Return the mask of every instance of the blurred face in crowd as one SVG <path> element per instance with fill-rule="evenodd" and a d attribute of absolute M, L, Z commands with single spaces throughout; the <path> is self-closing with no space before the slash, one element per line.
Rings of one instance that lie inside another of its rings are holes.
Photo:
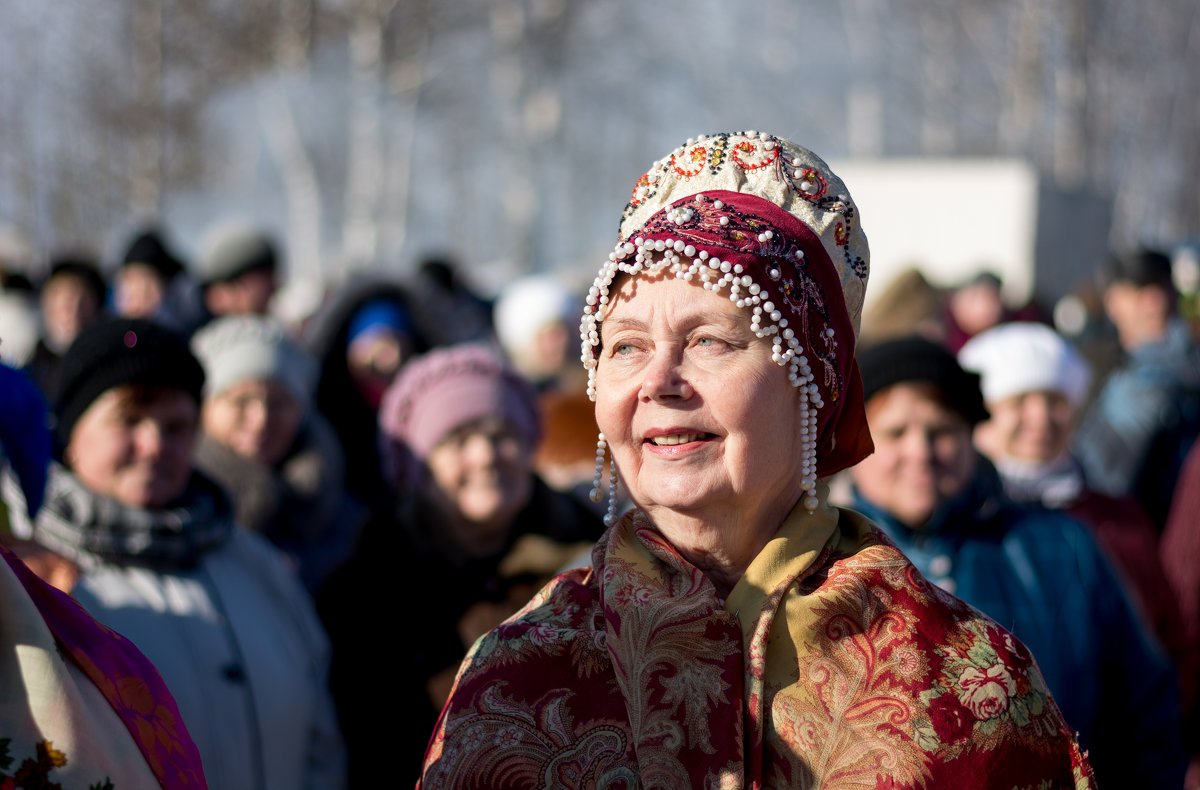
<path fill-rule="evenodd" d="M 184 492 L 191 473 L 198 418 L 198 406 L 186 391 L 170 388 L 145 388 L 123 386 L 110 389 L 94 401 L 75 424 L 64 457 L 71 470 L 89 489 L 134 507 L 159 508 L 170 505 Z"/>
<path fill-rule="evenodd" d="M 502 419 L 489 417 L 464 424 L 443 438 L 425 459 L 432 481 L 431 499 L 454 518 L 450 520 L 455 541 L 468 553 L 485 554 L 499 549 L 507 537 L 515 517 L 528 502 L 532 492 L 532 450 L 522 436 Z"/>
<path fill-rule="evenodd" d="M 1154 285 L 1141 286 L 1129 281 L 1118 280 L 1111 283 L 1103 290 L 1103 304 L 1105 312 L 1116 329 L 1122 346 L 1128 350 L 1159 340 L 1164 334 L 1172 312 L 1173 296 L 1163 289 Z"/>
<path fill-rule="evenodd" d="M 202 412 L 202 428 L 209 437 L 241 456 L 269 465 L 277 464 L 284 458 L 294 443 L 304 416 L 303 406 L 286 386 L 274 379 L 250 379 L 236 383 L 206 400 Z"/>
<path fill-rule="evenodd" d="M 65 274 L 53 278 L 46 283 L 41 292 L 40 300 L 43 319 L 48 338 L 55 347 L 65 348 L 85 329 L 97 320 L 102 306 L 82 278 Z"/>
<path fill-rule="evenodd" d="M 756 337 L 746 312 L 724 296 L 671 276 L 646 276 L 621 279 L 601 325 L 602 343 L 596 377 L 596 420 L 605 436 L 629 494 L 653 519 L 675 546 L 697 562 L 754 556 L 799 500 L 801 473 L 799 396 L 782 368 L 771 360 L 771 339 Z"/>
<path fill-rule="evenodd" d="M 347 348 L 347 365 L 351 379 L 362 396 L 373 409 L 378 409 L 384 393 L 395 377 L 401 366 L 412 355 L 411 342 L 406 334 L 392 328 L 379 326 L 356 337 Z"/>
<path fill-rule="evenodd" d="M 1004 315 L 1004 307 L 1000 290 L 997 286 L 990 282 L 979 282 L 960 287 L 950 296 L 950 308 L 957 323 L 967 334 L 974 335 L 999 323 Z"/>
<path fill-rule="evenodd" d="M 264 315 L 268 312 L 272 298 L 277 290 L 278 284 L 275 272 L 266 269 L 247 272 L 229 281 L 210 284 L 205 290 L 205 303 L 214 315 L 238 315 L 243 314 Z"/>
<path fill-rule="evenodd" d="M 131 317 L 152 317 L 158 310 L 162 303 L 165 293 L 165 282 L 158 272 L 151 266 L 135 263 L 123 267 L 116 276 L 116 297 L 117 309 L 120 315 Z"/>
<path fill-rule="evenodd" d="M 562 370 L 570 360 L 571 342 L 573 338 L 572 329 L 563 321 L 555 321 L 546 324 L 537 331 L 528 347 L 518 361 L 523 371 L 534 377 L 552 376 Z"/>
<path fill-rule="evenodd" d="M 1069 400 L 1060 393 L 1043 390 L 1022 393 L 986 404 L 992 417 L 976 426 L 974 435 L 976 446 L 987 456 L 996 460 L 1008 459 L 1033 463 L 1044 463 L 1056 460 L 1066 452 L 1073 413 Z"/>
<path fill-rule="evenodd" d="M 883 508 L 911 528 L 922 527 L 940 504 L 962 492 L 976 468 L 971 436 L 971 427 L 962 416 L 942 403 L 935 388 L 927 383 L 907 382 L 894 385 L 874 394 L 865 406 L 875 451 L 851 470 L 852 479 L 864 498 Z"/>

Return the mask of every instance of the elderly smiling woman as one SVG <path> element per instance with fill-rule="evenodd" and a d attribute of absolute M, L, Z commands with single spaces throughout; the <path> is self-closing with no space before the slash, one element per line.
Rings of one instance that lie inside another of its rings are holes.
<path fill-rule="evenodd" d="M 596 483 L 601 488 L 605 451 L 611 449 L 610 500 L 619 481 L 638 507 L 611 523 L 593 553 L 593 566 L 561 574 L 519 613 L 478 641 L 464 663 L 429 747 L 422 782 L 425 787 L 1090 787 L 1092 774 L 1026 648 L 999 625 L 927 582 L 867 519 L 828 505 L 825 479 L 871 452 L 853 347 L 869 267 L 866 240 L 846 188 L 812 152 L 770 135 L 746 132 L 700 137 L 660 160 L 638 182 L 622 220 L 619 242 L 591 288 L 581 329 L 584 362 L 600 428 Z"/>

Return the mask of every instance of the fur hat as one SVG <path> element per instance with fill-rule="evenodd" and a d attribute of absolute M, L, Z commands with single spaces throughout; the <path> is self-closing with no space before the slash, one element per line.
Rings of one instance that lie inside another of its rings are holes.
<path fill-rule="evenodd" d="M 963 369 L 952 352 L 943 345 L 922 336 L 910 336 L 890 339 L 860 350 L 857 361 L 863 377 L 864 397 L 867 402 L 876 394 L 894 385 L 902 383 L 928 383 L 934 385 L 942 395 L 944 404 L 958 413 L 972 426 L 989 418 L 981 392 L 979 375 Z"/>
<path fill-rule="evenodd" d="M 996 326 L 973 337 L 959 350 L 958 359 L 964 368 L 980 374 L 982 391 L 986 402 L 993 403 L 1024 392 L 1049 391 L 1063 394 L 1076 408 L 1081 404 L 1090 384 L 1091 372 L 1088 365 L 1069 343 L 1050 327 L 1034 322 L 1010 322 Z"/>
<path fill-rule="evenodd" d="M 253 379 L 272 379 L 283 383 L 306 410 L 310 404 L 317 373 L 317 363 L 309 353 L 293 341 L 281 323 L 267 316 L 232 315 L 216 319 L 198 331 L 192 338 L 192 349 L 204 367 L 206 376 L 205 397 L 212 397 L 241 382 Z"/>
<path fill-rule="evenodd" d="M 198 281 L 205 287 L 218 283 L 227 282 L 254 271 L 275 271 L 278 266 L 278 257 L 275 245 L 270 236 L 254 225 L 243 221 L 231 220 L 217 225 L 207 231 L 200 245 Z"/>
<path fill-rule="evenodd" d="M 483 344 L 463 344 L 435 349 L 414 359 L 402 368 L 384 395 L 379 412 L 383 458 L 389 479 L 406 488 L 416 482 L 418 469 L 438 443 L 454 430 L 470 422 L 487 417 L 500 417 L 523 438 L 531 449 L 536 447 L 540 438 L 540 418 L 535 390 L 497 352 Z"/>
<path fill-rule="evenodd" d="M 110 389 L 129 384 L 170 387 L 184 391 L 199 404 L 205 374 L 183 337 L 157 323 L 141 319 L 115 318 L 105 320 L 81 334 L 69 348 L 62 359 L 58 389 L 53 395 L 57 437 L 64 448 L 69 441 L 74 425 L 93 402 Z"/>

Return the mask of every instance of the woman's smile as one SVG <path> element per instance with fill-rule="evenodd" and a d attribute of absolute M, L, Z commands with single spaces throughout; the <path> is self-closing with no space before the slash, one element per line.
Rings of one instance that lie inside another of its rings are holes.
<path fill-rule="evenodd" d="M 714 442 L 718 437 L 711 433 L 695 430 L 673 428 L 662 430 L 654 430 L 647 433 L 643 443 L 646 448 L 658 455 L 669 456 L 696 450 L 702 446 Z"/>

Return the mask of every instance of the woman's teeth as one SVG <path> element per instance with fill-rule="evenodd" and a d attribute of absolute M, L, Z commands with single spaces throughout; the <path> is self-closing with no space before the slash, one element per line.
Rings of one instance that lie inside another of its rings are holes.
<path fill-rule="evenodd" d="M 705 434 L 699 433 L 689 433 L 655 437 L 650 441 L 657 446 L 670 446 L 677 445 L 699 440 L 705 436 Z"/>

